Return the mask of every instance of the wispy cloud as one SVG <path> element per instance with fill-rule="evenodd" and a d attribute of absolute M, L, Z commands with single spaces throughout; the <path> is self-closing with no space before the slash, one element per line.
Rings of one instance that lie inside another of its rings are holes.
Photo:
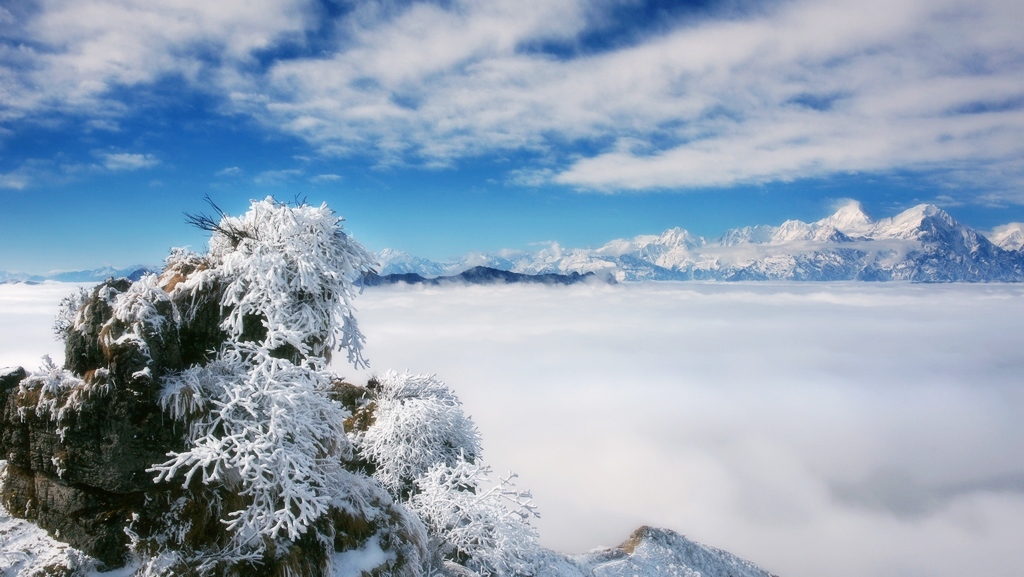
<path fill-rule="evenodd" d="M 0 188 L 23 190 L 41 184 L 66 183 L 79 178 L 83 175 L 105 170 L 100 165 L 71 162 L 58 162 L 46 159 L 29 158 L 24 160 L 11 170 L 5 173 L 0 173 Z"/>
<path fill-rule="evenodd" d="M 113 153 L 105 152 L 98 155 L 102 160 L 103 167 L 108 170 L 116 172 L 137 170 L 151 168 L 161 163 L 153 154 L 133 153 Z"/>
<path fill-rule="evenodd" d="M 42 185 L 73 182 L 92 175 L 134 171 L 152 168 L 160 164 L 160 160 L 154 154 L 99 151 L 93 151 L 94 160 L 89 162 L 73 162 L 60 155 L 57 160 L 33 158 L 25 159 L 13 169 L 5 173 L 0 173 L 0 188 L 16 189 L 20 190 Z"/>
<path fill-rule="evenodd" d="M 241 168 L 236 166 L 230 166 L 217 171 L 214 176 L 221 177 L 235 177 L 240 176 L 243 172 Z"/>
<path fill-rule="evenodd" d="M 259 173 L 252 181 L 259 185 L 273 185 L 291 182 L 305 174 L 301 169 L 282 169 L 280 170 L 269 170 Z"/>
<path fill-rule="evenodd" d="M 92 0 L 51 2 L 17 16 L 8 12 L 6 18 L 19 20 L 0 34 L 0 75 L 3 107 L 0 121 L 59 112 L 104 118 L 121 116 L 130 112 L 115 90 L 145 85 L 169 76 L 179 76 L 194 82 L 207 82 L 221 68 L 252 64 L 254 51 L 273 47 L 275 43 L 302 32 L 311 22 L 313 3 L 305 0 L 226 0 L 222 2 L 187 0 L 170 4 L 139 1 Z"/>
<path fill-rule="evenodd" d="M 0 188 L 20 190 L 26 188 L 30 182 L 30 177 L 23 171 L 18 170 L 0 174 Z"/>
<path fill-rule="evenodd" d="M 1016 179 L 1024 145 L 1017 136 L 1024 127 L 1024 107 L 1016 104 L 1024 90 L 1024 49 L 1013 25 L 1024 15 L 1018 3 L 999 1 L 972 3 L 903 0 L 899 2 L 791 2 L 752 15 L 680 26 L 622 49 L 567 58 L 520 51 L 522 44 L 547 38 L 572 38 L 585 30 L 584 3 L 557 2 L 549 9 L 570 15 L 559 28 L 538 25 L 552 16 L 508 8 L 501 3 L 444 9 L 420 4 L 393 18 L 358 25 L 346 44 L 329 58 L 278 62 L 264 78 L 249 78 L 249 92 L 269 89 L 250 112 L 327 150 L 347 151 L 364 144 L 380 152 L 440 162 L 501 150 L 530 150 L 556 156 L 561 143 L 614 143 L 568 162 L 551 180 L 572 186 L 609 190 L 722 186 L 860 171 L 956 167 L 967 173 L 994 167 L 1011 170 Z"/>
<path fill-rule="evenodd" d="M 517 186 L 535 187 L 543 185 L 550 182 L 554 174 L 554 170 L 550 168 L 538 168 L 534 169 L 516 169 L 509 172 L 506 183 Z"/>

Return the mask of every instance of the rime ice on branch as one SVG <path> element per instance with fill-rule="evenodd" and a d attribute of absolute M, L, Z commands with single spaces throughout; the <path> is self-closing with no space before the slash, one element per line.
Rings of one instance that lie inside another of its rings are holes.
<path fill-rule="evenodd" d="M 365 339 L 358 329 L 352 304 L 355 279 L 372 270 L 375 257 L 343 232 L 340 219 L 324 204 L 318 207 L 284 205 L 269 198 L 253 203 L 249 211 L 240 218 L 224 215 L 212 231 L 209 254 L 210 276 L 224 283 L 221 304 L 228 312 L 221 326 L 236 341 L 256 339 L 259 346 L 268 350 L 290 352 L 293 361 L 322 356 L 329 361 L 332 349 L 347 350 L 349 362 L 358 368 L 367 366 L 361 352 Z M 207 282 L 205 274 L 193 280 L 193 287 Z M 258 318 L 262 329 L 250 326 Z"/>

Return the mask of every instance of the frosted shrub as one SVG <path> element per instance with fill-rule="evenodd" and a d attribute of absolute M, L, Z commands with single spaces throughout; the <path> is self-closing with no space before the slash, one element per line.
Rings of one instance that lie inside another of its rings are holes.
<path fill-rule="evenodd" d="M 331 376 L 314 366 L 297 366 L 287 360 L 269 357 L 265 350 L 228 347 L 210 366 L 191 369 L 169 383 L 163 402 L 170 406 L 193 406 L 179 412 L 194 412 L 190 425 L 191 448 L 154 467 L 158 482 L 183 474 L 186 487 L 197 474 L 204 484 L 238 484 L 238 492 L 250 502 L 245 509 L 230 512 L 226 524 L 237 542 L 244 543 L 263 536 L 275 539 L 282 535 L 294 541 L 332 505 L 340 479 L 342 460 L 351 456 L 351 448 L 341 425 L 348 413 L 325 395 Z"/>
<path fill-rule="evenodd" d="M 459 560 L 466 567 L 482 575 L 532 575 L 539 550 L 536 533 L 528 520 L 537 515 L 529 492 L 515 490 L 511 480 L 514 474 L 499 480 L 498 484 L 485 488 L 489 468 L 460 459 L 453 465 L 438 462 L 416 481 L 418 492 L 409 500 L 408 506 L 425 522 L 438 556 Z"/>
<path fill-rule="evenodd" d="M 113 315 L 101 333 L 105 346 L 129 344 L 130 343 L 147 357 L 152 357 L 148 341 L 159 338 L 170 320 L 157 310 L 161 303 L 166 311 L 170 311 L 172 307 L 169 295 L 157 286 L 157 275 L 148 274 L 132 284 L 127 291 L 117 294 L 113 301 Z M 125 328 L 115 338 L 112 328 L 116 320 Z"/>
<path fill-rule="evenodd" d="M 354 290 L 353 279 L 370 270 L 375 261 L 373 255 L 343 233 L 340 220 L 325 204 L 318 207 L 303 205 L 291 207 L 269 199 L 253 202 L 249 211 L 240 218 L 225 216 L 215 230 L 210 242 L 209 258 L 225 285 L 221 303 L 228 311 L 222 327 L 232 339 L 241 340 L 246 330 L 246 319 L 252 317 L 260 318 L 266 333 L 259 345 L 269 350 L 290 347 L 301 358 L 313 356 L 329 358 L 333 348 L 347 350 L 349 362 L 358 368 L 367 365 L 361 351 L 365 338 L 358 329 L 352 305 Z"/>
<path fill-rule="evenodd" d="M 170 255 L 166 272 L 157 280 L 147 278 L 135 292 L 147 295 L 141 300 L 155 303 L 162 297 L 146 291 L 168 292 L 177 303 L 176 318 L 191 319 L 211 291 L 219 295 L 220 327 L 227 338 L 210 362 L 164 376 L 160 403 L 171 416 L 188 424 L 186 450 L 168 454 L 169 460 L 152 466 L 157 482 L 177 480 L 187 489 L 197 486 L 224 487 L 242 499 L 223 513 L 222 521 L 231 543 L 205 554 L 207 559 L 245 560 L 271 546 L 286 549 L 335 510 L 370 519 L 391 502 L 386 493 L 364 487 L 373 481 L 344 470 L 354 453 L 343 426 L 349 413 L 330 397 L 333 375 L 325 370 L 332 349 L 345 349 L 353 365 L 366 366 L 361 350 L 364 340 L 353 317 L 354 277 L 371 269 L 372 255 L 342 232 L 339 219 L 325 206 L 288 206 L 269 199 L 253 202 L 249 211 L 240 218 L 225 216 L 211 226 L 210 252 L 204 257 L 180 249 Z M 145 319 L 145 306 L 129 306 L 129 292 L 115 304 L 115 317 L 123 310 Z"/>
<path fill-rule="evenodd" d="M 405 497 L 415 488 L 415 481 L 437 463 L 454 466 L 461 459 L 475 460 L 480 452 L 479 434 L 471 419 L 463 414 L 460 401 L 444 383 L 432 375 L 398 374 L 391 370 L 377 378 L 373 426 L 357 438 L 360 455 L 376 465 L 374 476 L 395 495 Z"/>
<path fill-rule="evenodd" d="M 480 464 L 480 438 L 474 422 L 463 414 L 461 402 L 445 384 L 432 375 L 399 374 L 391 370 L 376 379 L 373 414 L 374 420 L 365 432 L 354 435 L 359 454 L 373 465 L 375 477 L 424 522 L 430 535 L 434 562 L 456 562 L 482 575 L 530 575 L 538 550 L 535 532 L 528 522 L 536 513 L 529 493 L 513 490 L 510 476 L 493 486 L 486 486 L 489 469 Z"/>
<path fill-rule="evenodd" d="M 44 355 L 40 368 L 25 378 L 19 385 L 19 390 L 23 398 L 28 399 L 35 395 L 36 399 L 34 407 L 24 407 L 19 408 L 20 415 L 23 420 L 31 408 L 38 417 L 48 417 L 52 420 L 56 421 L 62 417 L 70 404 L 74 407 L 74 403 L 67 403 L 72 392 L 83 387 L 84 382 L 72 373 L 56 365 L 48 355 Z"/>
<path fill-rule="evenodd" d="M 58 312 L 53 323 L 53 330 L 56 337 L 60 340 L 64 340 L 69 331 L 76 326 L 79 311 L 89 298 L 89 291 L 84 288 L 79 289 L 60 301 Z"/>

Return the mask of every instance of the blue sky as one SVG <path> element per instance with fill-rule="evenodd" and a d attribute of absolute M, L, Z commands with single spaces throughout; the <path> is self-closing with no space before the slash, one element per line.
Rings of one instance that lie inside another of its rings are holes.
<path fill-rule="evenodd" d="M 172 245 L 202 247 L 205 235 L 186 226 L 181 212 L 203 210 L 205 194 L 232 213 L 267 195 L 328 203 L 347 219 L 349 231 L 373 250 L 391 247 L 438 260 L 472 250 L 520 249 L 552 240 L 567 246 L 597 246 L 608 240 L 680 227 L 710 237 L 730 227 L 824 218 L 843 198 L 858 198 L 874 216 L 887 216 L 920 202 L 938 203 L 962 222 L 983 230 L 1024 217 L 1024 43 L 1019 32 L 1024 6 L 1018 0 L 877 0 L 645 2 L 641 0 L 350 2 L 327 0 L 183 0 L 172 4 L 129 0 L 52 0 L 5 2 L 0 14 L 0 270 L 32 273 L 160 261 Z"/>

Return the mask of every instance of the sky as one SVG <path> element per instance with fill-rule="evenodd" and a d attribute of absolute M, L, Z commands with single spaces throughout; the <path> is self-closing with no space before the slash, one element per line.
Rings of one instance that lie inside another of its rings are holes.
<path fill-rule="evenodd" d="M 711 283 L 687 282 L 543 287 L 525 285 L 446 287 L 380 287 L 367 290 L 354 301 L 372 370 L 354 370 L 339 354 L 332 369 L 356 383 L 387 369 L 435 374 L 454 390 L 482 434 L 483 459 L 499 476 L 514 470 L 518 488 L 531 490 L 542 517 L 535 522 L 542 545 L 570 553 L 621 543 L 641 524 L 667 528 L 749 559 L 774 574 L 789 577 L 1007 577 L 1019 575 L 1024 559 L 1024 387 L 1019 376 L 1024 372 L 1024 284 L 797 283 Z M 50 328 L 59 300 L 75 288 L 67 283 L 0 285 L 0 366 L 38 367 L 44 352 L 59 360 L 64 355 Z"/>
<path fill-rule="evenodd" d="M 182 213 L 204 211 L 206 195 L 229 213 L 242 213 L 253 198 L 326 202 L 347 219 L 348 231 L 374 251 L 389 247 L 434 259 L 452 258 L 470 250 L 526 249 L 552 240 L 569 247 L 596 247 L 611 239 L 658 233 L 675 225 L 712 238 L 733 227 L 825 218 L 843 199 L 857 198 L 873 216 L 884 217 L 924 201 L 939 204 L 964 223 L 982 230 L 1024 218 L 1024 45 L 1019 29 L 1024 7 L 1018 0 L 830 0 L 802 1 L 519 0 L 412 2 L 397 0 L 183 0 L 171 3 L 136 0 L 8 0 L 0 8 L 0 270 L 32 273 L 160 262 L 171 246 L 203 247 L 206 237 L 186 224 Z"/>

